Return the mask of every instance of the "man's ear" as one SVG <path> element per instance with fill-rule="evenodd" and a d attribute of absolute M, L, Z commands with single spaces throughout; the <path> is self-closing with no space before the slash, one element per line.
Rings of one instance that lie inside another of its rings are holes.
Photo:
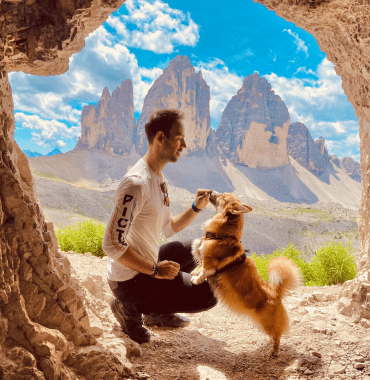
<path fill-rule="evenodd" d="M 165 136 L 163 132 L 161 131 L 159 131 L 156 133 L 155 140 L 157 140 L 158 143 L 163 144 L 164 138 Z"/>
<path fill-rule="evenodd" d="M 251 207 L 244 204 L 242 204 L 238 202 L 234 202 L 232 203 L 227 205 L 225 208 L 223 212 L 223 213 L 225 217 L 228 213 L 234 215 L 239 215 L 239 214 L 251 212 L 253 210 Z"/>

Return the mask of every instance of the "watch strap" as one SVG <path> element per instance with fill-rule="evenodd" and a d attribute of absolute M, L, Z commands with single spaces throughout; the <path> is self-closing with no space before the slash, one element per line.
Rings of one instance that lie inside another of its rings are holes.
<path fill-rule="evenodd" d="M 192 205 L 192 209 L 197 213 L 201 212 L 202 210 L 197 208 L 194 203 L 193 201 Z"/>

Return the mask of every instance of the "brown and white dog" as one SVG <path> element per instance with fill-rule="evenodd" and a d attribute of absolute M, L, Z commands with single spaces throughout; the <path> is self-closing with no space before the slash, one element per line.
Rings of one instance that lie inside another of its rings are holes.
<path fill-rule="evenodd" d="M 210 201 L 216 209 L 216 215 L 205 223 L 204 227 L 205 233 L 201 239 L 193 240 L 192 254 L 202 267 L 198 276 L 194 270 L 191 282 L 196 285 L 202 283 L 206 277 L 216 297 L 238 314 L 249 316 L 269 335 L 273 345 L 271 355 L 276 357 L 279 353 L 280 339 L 283 333 L 287 331 L 289 324 L 287 314 L 281 300 L 288 290 L 300 284 L 300 274 L 298 269 L 291 260 L 285 257 L 279 257 L 271 260 L 268 267 L 268 272 L 270 283 L 264 281 L 258 273 L 254 261 L 246 255 L 241 240 L 244 223 L 244 214 L 253 211 L 251 207 L 241 203 L 237 197 L 230 193 L 219 194 L 213 191 L 210 195 Z"/>

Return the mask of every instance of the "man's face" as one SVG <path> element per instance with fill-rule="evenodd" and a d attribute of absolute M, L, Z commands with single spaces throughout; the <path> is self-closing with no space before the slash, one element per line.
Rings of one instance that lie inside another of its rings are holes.
<path fill-rule="evenodd" d="M 186 148 L 185 138 L 184 133 L 184 127 L 181 121 L 177 120 L 173 125 L 171 129 L 170 138 L 164 137 L 163 148 L 162 152 L 163 156 L 169 160 L 169 162 L 176 162 L 180 156 L 182 150 Z"/>

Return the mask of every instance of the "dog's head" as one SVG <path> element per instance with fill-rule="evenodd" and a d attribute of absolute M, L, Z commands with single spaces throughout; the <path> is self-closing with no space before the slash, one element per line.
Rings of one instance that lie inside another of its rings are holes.
<path fill-rule="evenodd" d="M 217 214 L 222 213 L 225 217 L 228 214 L 235 215 L 239 215 L 245 213 L 251 212 L 253 209 L 249 206 L 242 203 L 237 196 L 231 193 L 223 193 L 221 194 L 215 191 L 212 191 L 209 198 L 212 205 L 215 207 Z"/>

